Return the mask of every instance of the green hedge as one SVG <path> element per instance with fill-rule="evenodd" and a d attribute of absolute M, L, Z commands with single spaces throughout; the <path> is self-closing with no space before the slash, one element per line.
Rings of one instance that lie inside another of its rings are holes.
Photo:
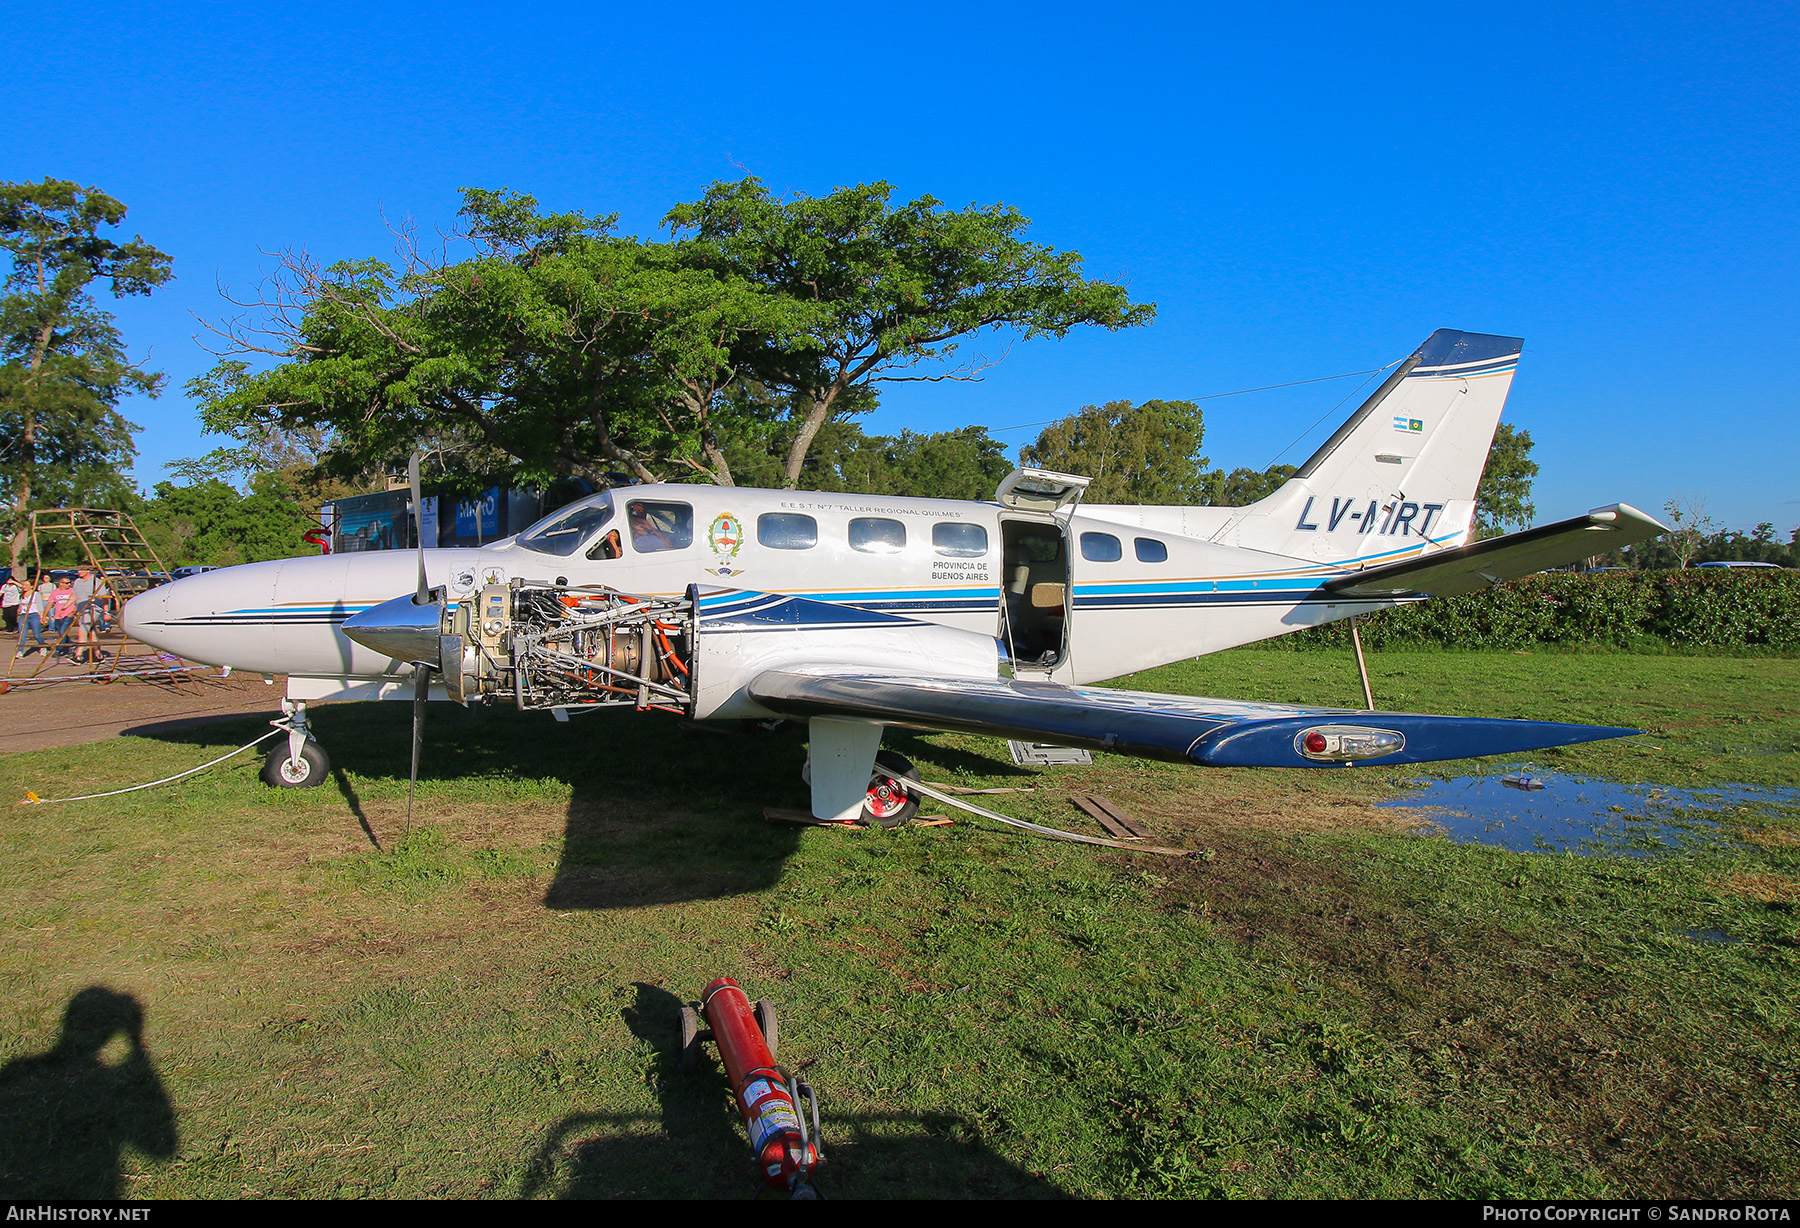
<path fill-rule="evenodd" d="M 1436 599 L 1377 612 L 1360 619 L 1363 641 L 1369 647 L 1433 645 L 1468 648 L 1521 648 L 1543 644 L 1598 644 L 1627 647 L 1661 644 L 1676 648 L 1745 648 L 1800 649 L 1800 572 L 1710 570 L 1537 574 L 1472 595 Z M 1269 641 L 1271 648 L 1348 647 L 1348 623 L 1342 621 Z"/>

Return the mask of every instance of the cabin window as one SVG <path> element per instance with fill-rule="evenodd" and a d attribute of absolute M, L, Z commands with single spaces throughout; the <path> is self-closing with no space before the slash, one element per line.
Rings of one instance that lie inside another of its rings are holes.
<path fill-rule="evenodd" d="M 906 547 L 906 528 L 901 521 L 883 518 L 858 517 L 849 521 L 849 542 L 852 548 L 860 552 L 882 554 L 898 553 Z"/>
<path fill-rule="evenodd" d="M 628 524 L 634 550 L 640 554 L 683 549 L 691 545 L 693 517 L 691 505 L 684 503 L 632 500 L 626 504 Z"/>
<path fill-rule="evenodd" d="M 963 522 L 941 522 L 933 525 L 932 534 L 933 547 L 938 554 L 949 557 L 979 557 L 986 554 L 988 543 L 987 531 L 983 525 Z"/>
<path fill-rule="evenodd" d="M 1122 546 L 1120 540 L 1112 534 L 1087 532 L 1080 535 L 1080 544 L 1082 556 L 1086 560 L 1096 562 L 1110 562 L 1119 561 L 1122 556 Z"/>
<path fill-rule="evenodd" d="M 792 550 L 809 549 L 816 545 L 818 537 L 817 521 L 809 515 L 790 513 L 766 513 L 759 516 L 757 522 L 757 540 L 761 545 L 775 549 Z"/>
<path fill-rule="evenodd" d="M 1166 544 L 1159 540 L 1138 537 L 1133 540 L 1137 561 L 1149 563 L 1160 563 L 1167 561 L 1168 553 Z"/>

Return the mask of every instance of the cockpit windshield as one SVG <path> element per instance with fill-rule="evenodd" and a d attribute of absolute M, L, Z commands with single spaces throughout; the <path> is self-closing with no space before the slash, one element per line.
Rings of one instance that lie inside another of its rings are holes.
<path fill-rule="evenodd" d="M 614 511 L 610 492 L 600 492 L 558 510 L 535 524 L 519 537 L 518 543 L 521 547 L 538 552 L 563 557 L 572 555 L 610 520 Z"/>

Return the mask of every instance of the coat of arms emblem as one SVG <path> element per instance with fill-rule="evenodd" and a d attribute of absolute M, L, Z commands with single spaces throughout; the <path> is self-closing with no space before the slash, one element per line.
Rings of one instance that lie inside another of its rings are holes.
<path fill-rule="evenodd" d="M 713 519 L 707 531 L 707 542 L 717 565 L 707 569 L 712 575 L 731 576 L 740 572 L 730 564 L 743 543 L 744 533 L 742 521 L 732 513 L 722 513 Z"/>

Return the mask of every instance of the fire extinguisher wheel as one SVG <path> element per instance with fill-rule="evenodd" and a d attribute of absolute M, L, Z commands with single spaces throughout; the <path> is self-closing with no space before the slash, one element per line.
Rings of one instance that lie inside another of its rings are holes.
<path fill-rule="evenodd" d="M 678 1055 L 679 1067 L 683 1072 L 691 1071 L 697 1065 L 700 1055 L 700 1032 L 697 1014 L 693 1008 L 685 1006 L 680 1009 L 680 1046 Z"/>
<path fill-rule="evenodd" d="M 764 999 L 756 1002 L 753 1007 L 754 1016 L 767 1045 L 772 1058 L 777 1057 L 778 1018 L 775 1005 L 772 1001 Z"/>

